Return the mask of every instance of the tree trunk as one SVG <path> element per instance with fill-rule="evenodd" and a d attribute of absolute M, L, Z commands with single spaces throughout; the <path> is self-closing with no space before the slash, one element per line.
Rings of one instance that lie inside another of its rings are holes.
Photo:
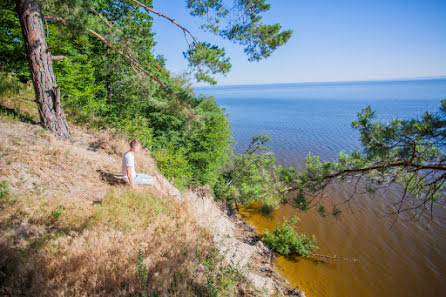
<path fill-rule="evenodd" d="M 34 87 L 41 125 L 62 138 L 70 139 L 71 137 L 67 124 L 64 112 L 60 103 L 60 88 L 57 86 L 52 66 L 52 57 L 47 46 L 43 24 L 43 18 L 39 0 L 16 0 L 16 5 L 21 27 L 26 50 L 26 54 L 29 65 Z"/>

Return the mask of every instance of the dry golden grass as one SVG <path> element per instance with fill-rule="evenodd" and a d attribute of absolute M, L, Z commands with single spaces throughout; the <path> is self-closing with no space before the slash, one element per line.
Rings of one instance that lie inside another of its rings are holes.
<path fill-rule="evenodd" d="M 219 294 L 213 296 L 230 296 L 238 294 L 237 286 L 243 278 L 237 273 L 225 267 L 212 247 L 211 236 L 194 222 L 190 213 L 175 201 L 166 197 L 162 198 L 151 192 L 141 193 L 128 190 L 118 189 L 108 193 L 102 204 L 94 207 L 77 201 L 44 197 L 21 197 L 11 198 L 7 206 L 3 206 L 1 219 L 0 260 L 2 287 L 0 293 L 16 295 L 40 296 L 116 296 L 210 296 L 214 292 Z M 215 283 L 209 288 L 209 280 Z M 210 260 L 212 267 L 205 266 Z"/>
<path fill-rule="evenodd" d="M 194 214 L 187 206 L 168 196 L 163 196 L 151 189 L 132 191 L 126 187 L 112 186 L 102 181 L 97 170 L 119 174 L 122 153 L 128 149 L 127 140 L 112 132 L 97 132 L 93 135 L 72 126 L 74 143 L 57 139 L 38 126 L 0 119 L 0 180 L 8 180 L 12 194 L 0 201 L 0 296 L 217 296 L 251 295 L 251 290 L 239 273 L 225 265 L 213 246 L 212 236 L 201 226 L 197 225 Z M 156 173 L 156 167 L 147 151 L 138 155 L 138 171 L 150 174 Z"/>

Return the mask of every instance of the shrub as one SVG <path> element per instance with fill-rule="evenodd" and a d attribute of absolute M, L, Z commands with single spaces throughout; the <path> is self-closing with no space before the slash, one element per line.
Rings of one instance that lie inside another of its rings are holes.
<path fill-rule="evenodd" d="M 52 218 L 53 216 L 54 220 L 56 220 L 60 217 L 65 209 L 66 208 L 62 205 L 59 205 L 56 209 L 52 211 Z"/>
<path fill-rule="evenodd" d="M 296 255 L 306 257 L 310 256 L 312 252 L 319 248 L 314 244 L 317 242 L 314 234 L 311 238 L 307 238 L 305 234 L 298 235 L 293 226 L 297 222 L 298 218 L 294 216 L 291 220 L 285 219 L 283 224 L 281 226 L 277 226 L 273 231 L 273 233 L 269 233 L 268 228 L 264 232 L 263 240 L 264 244 L 276 252 L 283 255 Z"/>
<path fill-rule="evenodd" d="M 10 189 L 9 188 L 9 183 L 5 180 L 4 180 L 0 182 L 0 200 L 2 200 L 7 197 L 9 196 Z"/>
<path fill-rule="evenodd" d="M 162 172 L 165 177 L 172 180 L 173 179 L 176 186 L 180 189 L 182 189 L 189 185 L 194 176 L 194 173 L 191 169 L 187 159 L 185 153 L 184 149 L 180 149 L 176 150 L 172 148 L 167 147 L 163 147 L 163 148 L 156 150 L 152 155 L 156 161 L 158 169 Z"/>
<path fill-rule="evenodd" d="M 256 202 L 261 202 L 264 206 L 264 210 L 271 210 L 277 207 L 280 202 L 284 200 L 284 189 L 287 188 L 282 178 L 282 172 L 284 171 L 281 166 L 277 166 L 274 154 L 263 145 L 270 140 L 268 136 L 264 135 L 260 135 L 252 137 L 252 142 L 243 154 L 234 156 L 227 168 L 230 168 L 222 174 L 214 187 L 214 194 L 220 199 L 243 204 L 248 204 Z"/>
<path fill-rule="evenodd" d="M 9 199 L 9 192 L 10 194 L 9 183 L 5 180 L 4 180 L 0 182 L 0 209 L 4 208 L 8 203 Z"/>
<path fill-rule="evenodd" d="M 141 251 L 142 250 L 138 250 L 137 263 L 136 268 L 141 287 L 140 290 L 140 295 L 142 296 L 146 296 L 147 294 L 147 290 L 148 272 L 147 267 L 143 264 L 144 256 Z"/>

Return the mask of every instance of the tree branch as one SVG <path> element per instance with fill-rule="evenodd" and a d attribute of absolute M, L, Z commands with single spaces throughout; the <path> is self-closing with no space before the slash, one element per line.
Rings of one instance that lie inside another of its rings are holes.
<path fill-rule="evenodd" d="M 434 163 L 426 165 L 416 164 L 406 161 L 399 162 L 387 164 L 377 165 L 358 169 L 347 169 L 339 172 L 332 175 L 326 176 L 322 179 L 330 179 L 338 177 L 347 174 L 365 172 L 374 170 L 390 168 L 403 166 L 413 168 L 417 170 L 417 171 L 422 170 L 427 170 L 446 171 L 446 165 L 439 163 Z"/>
<path fill-rule="evenodd" d="M 52 61 L 60 61 L 66 58 L 65 56 L 61 55 L 58 55 L 50 57 L 52 58 Z"/>
<path fill-rule="evenodd" d="M 86 30 L 91 34 L 98 38 L 100 40 L 105 44 L 111 49 L 126 59 L 132 64 L 152 79 L 159 83 L 163 88 L 167 88 L 167 86 L 157 78 L 152 75 L 131 57 L 115 47 L 106 40 L 103 36 L 91 29 L 87 28 Z"/>
<path fill-rule="evenodd" d="M 173 19 L 156 11 L 137 0 L 130 0 L 133 2 L 146 10 L 146 11 L 151 12 L 155 14 L 168 20 L 177 26 L 181 29 L 182 29 L 186 38 L 186 33 L 191 36 L 195 43 L 199 43 L 198 39 L 187 29 L 179 24 Z M 187 37 L 186 40 L 187 42 Z"/>
<path fill-rule="evenodd" d="M 91 11 L 97 16 L 109 27 L 115 29 L 113 25 L 104 17 L 94 9 L 92 7 Z"/>

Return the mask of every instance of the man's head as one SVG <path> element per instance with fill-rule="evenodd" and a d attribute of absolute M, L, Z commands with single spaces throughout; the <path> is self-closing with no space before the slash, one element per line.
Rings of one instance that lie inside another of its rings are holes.
<path fill-rule="evenodd" d="M 135 152 L 139 150 L 141 146 L 140 142 L 136 140 L 132 140 L 130 143 L 130 151 L 131 151 Z"/>

